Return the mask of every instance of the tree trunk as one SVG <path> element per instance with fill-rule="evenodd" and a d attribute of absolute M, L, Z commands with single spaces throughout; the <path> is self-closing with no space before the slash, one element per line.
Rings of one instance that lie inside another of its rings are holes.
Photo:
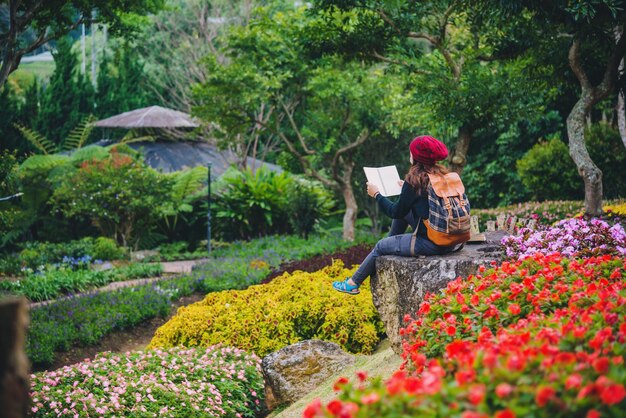
<path fill-rule="evenodd" d="M 473 131 L 469 126 L 464 125 L 459 128 L 457 139 L 452 153 L 449 158 L 450 164 L 449 166 L 451 170 L 461 174 L 467 162 L 467 154 L 470 144 Z"/>
<path fill-rule="evenodd" d="M 617 122 L 619 130 L 620 136 L 625 147 L 626 147 L 626 108 L 625 103 L 624 96 L 622 92 L 618 92 L 618 101 L 616 109 L 617 117 Z"/>
<path fill-rule="evenodd" d="M 603 193 L 602 180 L 602 172 L 592 161 L 586 148 L 584 134 L 587 109 L 591 107 L 593 103 L 593 99 L 590 93 L 583 91 L 580 98 L 571 111 L 567 119 L 567 129 L 569 141 L 569 152 L 578 169 L 579 173 L 583 179 L 585 190 L 585 213 L 592 216 L 600 216 L 602 213 L 602 197 Z"/>
<path fill-rule="evenodd" d="M 625 102 L 624 93 L 618 89 L 617 95 L 618 99 L 616 109 L 618 129 L 619 129 L 620 136 L 625 147 L 626 147 L 626 109 Z M 616 41 L 617 43 L 621 38 L 623 30 L 621 26 L 617 26 L 614 30 Z M 622 74 L 624 69 L 624 59 L 621 59 L 618 69 L 618 74 Z"/>
<path fill-rule="evenodd" d="M 29 403 L 29 363 L 25 351 L 25 343 L 28 320 L 28 305 L 25 298 L 6 298 L 0 302 L 0 406 L 0 417 L 7 418 L 19 418 L 27 416 Z"/>
<path fill-rule="evenodd" d="M 354 193 L 351 181 L 354 167 L 354 163 L 347 163 L 342 174 L 342 180 L 341 185 L 342 189 L 342 193 L 346 207 L 343 219 L 343 239 L 349 241 L 354 241 L 355 237 L 355 225 L 357 217 L 358 205 Z"/>

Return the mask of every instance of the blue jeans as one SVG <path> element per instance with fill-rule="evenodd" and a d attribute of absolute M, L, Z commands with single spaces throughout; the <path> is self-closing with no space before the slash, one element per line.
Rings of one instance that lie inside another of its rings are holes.
<path fill-rule="evenodd" d="M 408 225 L 417 227 L 410 212 L 404 219 L 393 219 L 389 236 L 378 241 L 374 248 L 365 259 L 351 278 L 359 287 L 368 276 L 374 276 L 376 273 L 375 262 L 377 257 L 384 255 L 411 256 L 411 250 L 410 246 L 411 242 L 412 234 L 408 233 L 404 233 Z M 417 236 L 415 242 L 414 255 L 440 255 L 448 253 L 452 251 L 455 247 L 442 247 L 435 244 L 426 238 Z"/>

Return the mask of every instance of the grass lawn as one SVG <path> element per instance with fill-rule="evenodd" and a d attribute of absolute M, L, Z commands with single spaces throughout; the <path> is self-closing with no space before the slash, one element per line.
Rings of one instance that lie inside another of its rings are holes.
<path fill-rule="evenodd" d="M 10 75 L 10 79 L 21 88 L 26 88 L 32 84 L 37 77 L 40 80 L 48 80 L 54 70 L 55 66 L 54 61 L 42 61 L 40 62 L 33 62 L 21 63 L 16 71 Z"/>

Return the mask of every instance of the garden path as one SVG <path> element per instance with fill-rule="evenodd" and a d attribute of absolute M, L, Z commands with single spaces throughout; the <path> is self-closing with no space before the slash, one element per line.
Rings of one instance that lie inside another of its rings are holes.
<path fill-rule="evenodd" d="M 163 270 L 164 276 L 148 278 L 137 279 L 125 281 L 114 282 L 102 287 L 83 293 L 79 293 L 69 296 L 65 296 L 57 299 L 40 302 L 34 302 L 30 304 L 30 308 L 34 308 L 52 303 L 55 301 L 71 298 L 79 297 L 96 292 L 104 292 L 111 291 L 122 288 L 152 283 L 172 278 L 174 274 L 190 273 L 194 265 L 206 262 L 207 258 L 202 259 L 166 262 L 161 262 Z"/>

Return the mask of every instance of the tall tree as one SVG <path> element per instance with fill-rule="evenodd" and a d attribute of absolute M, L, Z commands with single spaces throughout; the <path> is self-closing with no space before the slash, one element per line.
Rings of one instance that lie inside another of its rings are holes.
<path fill-rule="evenodd" d="M 61 38 L 83 23 L 99 22 L 109 24 L 111 32 L 118 33 L 130 29 L 135 21 L 132 16 L 140 15 L 159 10 L 164 5 L 164 0 L 138 0 L 134 1 L 122 0 L 7 0 L 0 5 L 7 12 L 8 21 L 0 24 L 0 48 L 1 54 L 0 77 L 0 87 L 4 84 L 10 74 L 17 69 L 23 56 L 33 51 L 52 40 Z M 24 36 L 28 30 L 36 34 L 31 39 Z"/>
<path fill-rule="evenodd" d="M 148 77 L 144 68 L 144 64 L 137 52 L 138 48 L 129 42 L 123 42 L 114 48 L 112 58 L 109 58 L 109 54 L 105 53 L 100 63 L 97 81 L 95 102 L 96 106 L 95 113 L 98 117 L 103 118 L 154 104 L 154 95 L 150 87 Z"/>
<path fill-rule="evenodd" d="M 92 85 L 84 74 L 80 74 L 78 70 L 78 59 L 71 49 L 71 39 L 63 38 L 58 42 L 57 51 L 53 54 L 55 62 L 55 69 L 43 94 L 37 122 L 37 130 L 54 143 L 59 144 L 78 123 L 93 111 L 93 102 L 94 94 Z"/>
<path fill-rule="evenodd" d="M 255 135 L 278 137 L 284 147 L 296 160 L 306 174 L 317 179 L 344 198 L 345 208 L 343 223 L 343 237 L 353 241 L 358 206 L 353 185 L 354 171 L 358 151 L 376 153 L 378 131 L 386 123 L 383 102 L 389 83 L 383 69 L 356 62 L 348 62 L 336 57 L 316 58 L 308 55 L 306 34 L 317 22 L 309 20 L 302 9 L 297 12 L 271 14 L 263 12 L 246 27 L 235 29 L 228 39 L 228 60 L 221 64 L 214 59 L 210 61 L 209 79 L 194 91 L 200 104 L 193 112 L 218 126 L 225 141 L 255 140 Z"/>
<path fill-rule="evenodd" d="M 393 2 L 381 0 L 316 0 L 316 6 L 328 23 L 328 35 L 320 41 L 340 50 L 344 54 L 378 60 L 401 68 L 410 75 L 413 85 L 402 106 L 417 112 L 407 121 L 419 119 L 419 125 L 442 137 L 455 137 L 449 160 L 452 169 L 461 173 L 467 162 L 467 154 L 472 141 L 480 130 L 486 126 L 496 126 L 504 121 L 515 122 L 530 112 L 542 111 L 535 101 L 525 100 L 529 93 L 540 90 L 523 72 L 525 61 L 521 59 L 514 61 L 524 49 L 510 50 L 502 55 L 483 41 L 483 34 L 472 30 L 472 24 L 462 2 L 457 0 L 444 0 L 425 2 L 402 0 Z"/>
<path fill-rule="evenodd" d="M 20 102 L 19 98 L 10 84 L 0 87 L 0 121 L 3 121 L 0 124 L 0 151 L 5 150 L 18 150 L 20 154 L 27 150 L 23 143 L 21 136 L 13 124 L 18 121 Z"/>
<path fill-rule="evenodd" d="M 585 144 L 585 133 L 586 121 L 593 107 L 614 92 L 618 81 L 618 68 L 626 52 L 626 37 L 622 36 L 616 43 L 616 27 L 620 32 L 626 22 L 626 1 L 606 0 L 590 0 L 574 2 L 559 0 L 540 2 L 530 1 L 500 1 L 497 8 L 489 1 L 472 3 L 473 10 L 492 25 L 502 22 L 532 22 L 539 33 L 532 35 L 535 45 L 556 50 L 563 40 L 567 41 L 568 54 L 566 60 L 579 85 L 579 97 L 571 109 L 567 118 L 567 130 L 570 154 L 584 183 L 585 195 L 585 213 L 595 216 L 601 215 L 603 194 L 602 172 L 592 160 Z"/>

